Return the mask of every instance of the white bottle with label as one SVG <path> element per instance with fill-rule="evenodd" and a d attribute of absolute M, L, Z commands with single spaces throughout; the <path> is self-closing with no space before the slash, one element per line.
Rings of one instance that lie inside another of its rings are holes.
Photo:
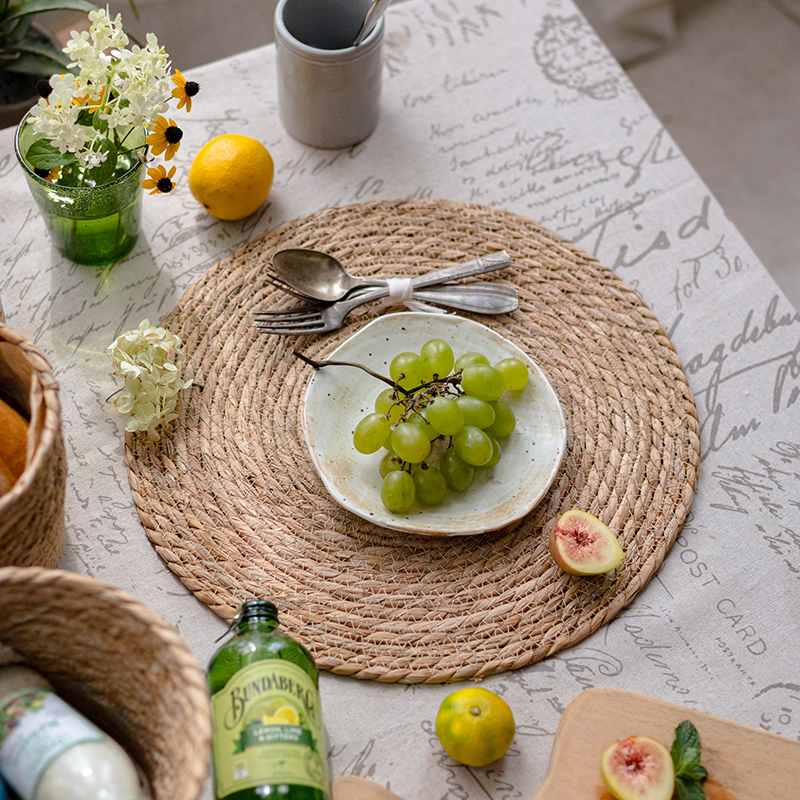
<path fill-rule="evenodd" d="M 136 767 L 122 748 L 102 731 L 56 695 L 53 688 L 43 676 L 29 668 L 15 665 L 0 668 L 0 774 L 23 800 L 144 800 L 148 797 L 142 788 Z"/>

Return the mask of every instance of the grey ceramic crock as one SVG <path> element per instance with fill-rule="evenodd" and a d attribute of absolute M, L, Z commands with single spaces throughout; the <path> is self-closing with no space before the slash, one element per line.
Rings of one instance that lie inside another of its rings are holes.
<path fill-rule="evenodd" d="M 281 0 L 276 7 L 274 25 L 277 56 L 278 100 L 281 122 L 288 133 L 300 142 L 317 148 L 337 149 L 351 146 L 367 139 L 378 123 L 382 65 L 383 17 L 357 47 L 352 46 L 372 0 Z"/>

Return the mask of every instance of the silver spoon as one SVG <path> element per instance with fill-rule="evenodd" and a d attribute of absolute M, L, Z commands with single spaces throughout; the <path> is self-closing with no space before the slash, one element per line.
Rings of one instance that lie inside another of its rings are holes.
<path fill-rule="evenodd" d="M 281 250 L 273 255 L 272 262 L 275 279 L 287 285 L 295 295 L 328 303 L 341 299 L 354 287 L 379 287 L 386 290 L 379 297 L 387 293 L 388 281 L 380 279 L 358 278 L 347 273 L 337 259 L 327 253 L 301 248 Z M 452 281 L 484 274 L 510 266 L 511 261 L 506 251 L 497 251 L 469 261 L 435 269 L 412 279 L 412 287 L 417 290 Z"/>
<path fill-rule="evenodd" d="M 353 46 L 359 45 L 381 18 L 390 4 L 392 0 L 373 0 L 372 4 L 367 12 L 364 21 L 354 42 Z"/>
<path fill-rule="evenodd" d="M 386 280 L 359 278 L 349 274 L 335 257 L 319 251 L 301 248 L 293 248 L 279 251 L 274 254 L 271 261 L 274 271 L 281 280 L 308 298 L 326 302 L 333 302 L 345 296 L 351 289 L 362 287 L 387 286 Z"/>

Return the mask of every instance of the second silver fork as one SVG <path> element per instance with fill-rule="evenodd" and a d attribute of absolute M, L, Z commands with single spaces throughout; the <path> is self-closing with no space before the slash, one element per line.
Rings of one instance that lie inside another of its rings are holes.
<path fill-rule="evenodd" d="M 257 330 L 264 333 L 295 335 L 323 333 L 334 330 L 341 326 L 349 313 L 361 305 L 389 294 L 388 288 L 375 290 L 361 290 L 353 297 L 326 305 L 314 305 L 270 311 L 254 312 Z M 518 308 L 518 295 L 514 288 L 501 285 L 485 283 L 480 284 L 431 286 L 427 289 L 414 290 L 414 299 L 446 306 L 475 313 L 490 314 L 508 313 Z"/>

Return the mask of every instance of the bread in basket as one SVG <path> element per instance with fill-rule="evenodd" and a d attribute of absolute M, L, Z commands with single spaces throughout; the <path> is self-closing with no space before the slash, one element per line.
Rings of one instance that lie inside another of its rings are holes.
<path fill-rule="evenodd" d="M 0 435 L 3 439 L 3 464 L 0 480 L 4 490 L 0 496 L 0 566 L 10 565 L 56 567 L 64 548 L 64 498 L 67 470 L 61 420 L 61 409 L 57 383 L 50 365 L 38 348 L 23 336 L 5 325 L 0 324 Z"/>

